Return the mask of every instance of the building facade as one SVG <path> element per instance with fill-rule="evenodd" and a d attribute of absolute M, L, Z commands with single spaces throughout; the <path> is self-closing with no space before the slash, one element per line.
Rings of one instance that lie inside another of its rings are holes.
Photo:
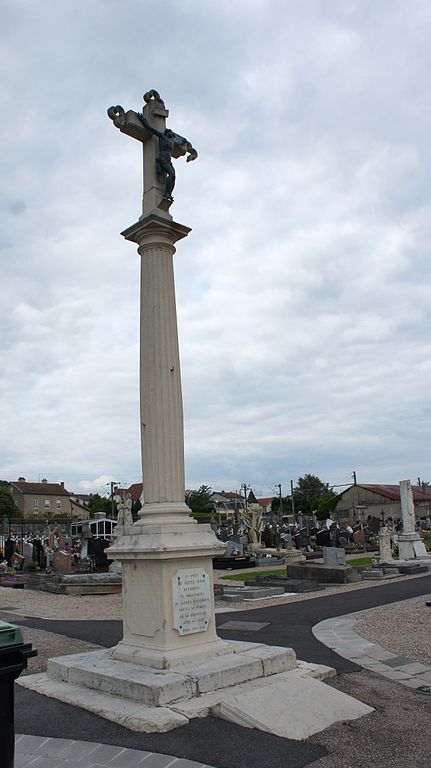
<path fill-rule="evenodd" d="M 12 497 L 20 513 L 23 518 L 39 518 L 43 520 L 48 520 L 57 516 L 67 518 L 88 516 L 88 510 L 74 503 L 71 498 L 71 494 L 64 488 L 64 482 L 58 483 L 49 483 L 45 478 L 39 483 L 27 482 L 23 476 L 16 481 L 10 482 L 9 487 Z"/>
<path fill-rule="evenodd" d="M 386 521 L 389 517 L 396 521 L 402 518 L 399 485 L 353 484 L 339 495 L 339 499 L 332 516 L 335 520 L 365 523 L 370 516 Z M 431 489 L 423 485 L 412 487 L 416 518 L 428 518 L 431 514 Z"/>

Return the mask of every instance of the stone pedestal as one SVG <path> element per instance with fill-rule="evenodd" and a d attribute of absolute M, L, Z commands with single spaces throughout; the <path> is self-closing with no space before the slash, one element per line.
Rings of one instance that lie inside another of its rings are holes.
<path fill-rule="evenodd" d="M 146 526 L 138 523 L 115 544 L 115 557 L 122 563 L 123 583 L 123 639 L 112 651 L 112 658 L 165 669 L 183 660 L 221 654 L 226 651 L 226 644 L 217 637 L 214 616 L 212 565 L 212 554 L 221 550 L 209 526 L 194 524 L 186 528 L 178 524 L 169 526 L 169 531 L 162 525 Z"/>
<path fill-rule="evenodd" d="M 398 535 L 398 540 L 399 560 L 410 560 L 428 558 L 431 560 L 431 556 L 427 552 L 424 544 L 419 534 L 417 533 L 403 533 Z"/>
<path fill-rule="evenodd" d="M 378 536 L 379 538 L 379 548 L 380 560 L 383 562 L 390 561 L 392 560 L 391 537 L 391 533 L 387 527 L 383 527 L 380 531 Z"/>

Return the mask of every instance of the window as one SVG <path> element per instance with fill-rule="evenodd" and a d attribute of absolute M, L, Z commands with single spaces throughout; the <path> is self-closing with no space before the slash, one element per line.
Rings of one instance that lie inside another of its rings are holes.
<path fill-rule="evenodd" d="M 49 499 L 45 499 L 44 504 L 45 510 L 49 510 L 50 508 L 50 501 Z"/>
<path fill-rule="evenodd" d="M 56 508 L 57 510 L 61 510 L 62 506 L 62 502 L 61 499 L 56 499 Z"/>
<path fill-rule="evenodd" d="M 33 507 L 34 509 L 38 509 L 39 507 L 39 500 L 38 498 L 34 498 L 33 501 Z"/>

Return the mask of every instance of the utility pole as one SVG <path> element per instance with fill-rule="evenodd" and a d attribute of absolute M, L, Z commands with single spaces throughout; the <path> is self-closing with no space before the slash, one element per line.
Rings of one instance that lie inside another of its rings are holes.
<path fill-rule="evenodd" d="M 291 494 L 291 500 L 292 514 L 295 515 L 295 510 L 294 493 L 293 482 L 294 481 L 290 480 Z"/>
<path fill-rule="evenodd" d="M 283 513 L 282 493 L 282 488 L 281 484 L 278 484 L 279 494 L 280 512 L 280 519 L 282 519 Z"/>
<path fill-rule="evenodd" d="M 111 482 L 106 484 L 110 486 L 110 491 L 111 511 L 111 517 L 113 520 L 114 516 L 114 498 L 113 500 L 114 494 L 113 492 L 114 486 L 118 485 L 118 481 L 109 481 Z"/>
<path fill-rule="evenodd" d="M 235 490 L 234 505 L 234 534 L 238 534 L 239 531 L 240 517 L 237 507 L 237 498 L 238 492 L 239 491 Z"/>
<path fill-rule="evenodd" d="M 244 490 L 244 509 L 247 510 L 247 491 L 251 488 L 245 483 L 243 483 L 240 488 Z"/>

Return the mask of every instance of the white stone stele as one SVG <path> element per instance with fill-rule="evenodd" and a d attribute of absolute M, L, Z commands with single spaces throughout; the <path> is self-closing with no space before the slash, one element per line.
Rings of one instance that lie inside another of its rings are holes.
<path fill-rule="evenodd" d="M 64 702 L 78 706 L 134 731 L 149 732 L 165 732 L 186 724 L 193 718 L 215 715 L 242 725 L 297 740 L 305 738 L 340 720 L 350 720 L 372 712 L 371 708 L 325 685 L 323 681 L 335 675 L 335 670 L 326 666 L 297 661 L 293 649 L 253 643 L 231 641 L 226 643 L 227 654 L 215 658 L 174 665 L 168 671 L 114 660 L 109 649 L 49 659 L 47 673 L 24 676 L 17 681 L 21 686 Z"/>
<path fill-rule="evenodd" d="M 410 480 L 404 480 L 399 482 L 400 494 L 401 509 L 403 525 L 403 534 L 416 534 L 415 523 L 415 515 L 413 495 Z"/>
<path fill-rule="evenodd" d="M 408 561 L 420 559 L 424 560 L 431 559 L 431 555 L 427 553 L 425 546 L 420 536 L 416 531 L 415 522 L 415 513 L 413 495 L 410 480 L 399 481 L 401 507 L 403 526 L 403 532 L 398 535 L 398 541 L 399 559 Z"/>

